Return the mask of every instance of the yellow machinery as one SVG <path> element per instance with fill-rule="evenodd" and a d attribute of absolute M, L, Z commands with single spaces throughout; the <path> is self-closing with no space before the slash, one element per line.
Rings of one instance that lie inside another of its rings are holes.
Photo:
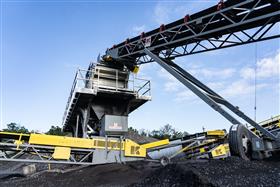
<path fill-rule="evenodd" d="M 93 136 L 92 138 L 82 138 L 59 136 L 40 134 L 28 134 L 5 132 L 0 132 L 0 161 L 7 161 L 32 162 L 53 163 L 76 164 L 86 164 L 90 165 L 111 163 L 115 162 L 120 163 L 147 159 L 152 160 L 161 160 L 162 164 L 169 163 L 171 160 L 179 158 L 193 159 L 210 158 L 217 159 L 229 157 L 230 153 L 228 141 L 228 134 L 223 130 L 213 130 L 200 133 L 193 134 L 185 136 L 183 138 L 170 141 L 167 139 L 144 144 L 139 144 L 131 140 L 120 137 L 116 138 L 112 137 Z M 273 130 L 279 128 L 280 120 L 280 116 L 277 116 L 260 123 L 263 127 Z M 22 157 L 27 154 L 31 154 L 32 157 Z M 255 133 L 259 133 L 253 129 L 252 129 Z"/>
<path fill-rule="evenodd" d="M 129 139 L 106 137 L 99 137 L 97 136 L 91 139 L 49 135 L 41 134 L 25 134 L 4 132 L 0 132 L 0 150 L 2 150 L 2 159 L 0 156 L 0 160 L 15 161 L 23 161 L 19 157 L 27 153 L 31 153 L 38 156 L 39 160 L 33 158 L 32 160 L 26 159 L 24 161 L 59 163 L 61 162 L 58 160 L 66 160 L 67 163 L 92 164 L 99 164 L 115 162 L 121 162 L 132 161 L 146 158 L 147 154 L 147 149 L 151 149 L 157 147 L 167 145 L 169 144 L 169 140 L 162 140 L 140 145 Z M 7 154 L 7 151 L 14 152 L 13 154 Z M 86 159 L 84 158 L 92 158 L 92 160 Z M 7 142 L 4 140 L 10 140 Z"/>
<path fill-rule="evenodd" d="M 178 161 L 188 159 L 199 159 L 203 158 L 207 159 L 211 158 L 214 159 L 218 159 L 228 157 L 230 153 L 227 141 L 227 133 L 223 130 L 215 130 L 211 131 L 208 131 L 200 133 L 191 134 L 184 137 L 183 138 L 170 141 L 169 145 L 157 148 L 157 147 L 147 153 L 149 157 L 156 160 L 160 160 L 162 165 L 165 165 L 173 161 Z"/>
<path fill-rule="evenodd" d="M 171 159 L 182 153 L 188 158 L 205 157 L 206 154 L 208 158 L 219 158 L 229 156 L 228 144 L 220 143 L 224 141 L 226 134 L 223 130 L 215 130 L 186 136 L 183 138 L 171 142 L 167 139 L 144 144 L 141 145 L 129 139 L 97 136 L 90 138 L 92 139 L 50 135 L 40 134 L 27 134 L 4 132 L 0 132 L 0 150 L 3 152 L 0 155 L 0 160 L 7 161 L 36 162 L 50 163 L 81 164 L 89 164 L 89 165 L 110 163 L 115 162 L 121 163 L 123 162 L 147 159 L 158 160 L 167 157 Z M 32 158 L 25 157 L 25 159 L 21 159 L 22 156 L 27 154 L 33 154 Z"/>

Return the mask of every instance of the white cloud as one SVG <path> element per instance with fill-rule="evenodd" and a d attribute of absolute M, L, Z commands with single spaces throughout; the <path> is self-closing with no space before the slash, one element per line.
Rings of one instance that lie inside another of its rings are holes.
<path fill-rule="evenodd" d="M 172 13 L 172 9 L 171 11 L 170 7 L 163 5 L 165 4 L 159 3 L 155 6 L 154 13 L 154 18 L 155 22 L 159 25 L 161 24 L 165 24 L 169 22 L 170 20 L 170 14 Z"/>
<path fill-rule="evenodd" d="M 255 89 L 255 85 L 247 79 L 243 79 L 242 77 L 239 77 L 239 74 L 235 74 L 236 70 L 231 68 L 224 69 L 219 71 L 212 69 L 203 68 L 195 70 L 197 71 L 192 73 L 197 77 L 201 77 L 201 76 L 209 78 L 220 77 L 221 79 L 220 81 L 212 82 L 204 82 L 208 87 L 224 97 L 229 98 L 240 96 L 247 96 L 254 93 Z M 175 93 L 175 101 L 191 101 L 199 99 L 194 96 L 192 92 L 176 79 L 162 68 L 158 73 L 159 77 L 161 77 L 164 81 L 164 90 L 167 92 L 171 92 Z M 256 86 L 257 90 L 262 89 L 270 85 L 266 83 L 260 83 Z M 237 80 L 232 82 L 231 76 Z"/>
<path fill-rule="evenodd" d="M 190 1 L 186 2 L 174 1 L 158 1 L 150 15 L 152 21 L 142 25 L 135 25 L 130 29 L 128 34 L 132 37 L 138 36 L 142 32 L 146 32 L 160 26 L 162 24 L 167 24 L 173 21 L 175 21 L 182 18 L 187 14 L 191 14 L 209 7 L 210 6 L 215 4 L 214 2 L 208 1 L 204 0 L 206 1 Z"/>
<path fill-rule="evenodd" d="M 166 24 L 172 21 L 182 18 L 186 15 L 188 14 L 192 14 L 196 12 L 204 9 L 209 7 L 210 6 L 216 4 L 215 2 L 207 1 L 200 2 L 196 1 L 181 2 L 179 1 L 170 1 L 166 2 L 158 2 L 155 7 L 154 10 L 153 15 L 154 23 L 155 21 L 158 25 L 162 24 Z"/>
<path fill-rule="evenodd" d="M 255 69 L 250 67 L 244 67 L 239 71 L 240 79 L 230 84 L 225 88 L 223 89 L 222 94 L 223 96 L 228 97 L 234 97 L 242 95 L 248 95 L 254 93 L 255 89 L 254 83 L 250 80 L 254 79 L 255 75 Z M 275 76 L 280 76 L 279 72 L 280 64 L 280 51 L 277 51 L 275 55 L 270 57 L 264 58 L 258 61 L 257 64 L 257 77 L 258 79 L 262 79 L 269 78 Z M 271 87 L 272 85 L 263 81 L 260 82 L 263 82 L 256 85 L 257 90 L 262 89 L 266 87 Z"/>
<path fill-rule="evenodd" d="M 139 35 L 147 29 L 146 26 L 147 25 L 142 25 L 138 26 L 134 26 L 132 27 L 132 31 L 131 35 L 134 37 Z"/>
<path fill-rule="evenodd" d="M 175 78 L 170 74 L 162 68 L 158 71 L 158 76 L 163 79 L 164 85 L 164 91 L 169 92 L 175 93 L 175 101 L 187 101 L 196 100 L 198 99 L 191 91 Z M 210 88 L 216 91 L 219 90 L 223 89 L 225 85 L 225 82 L 221 81 L 219 82 L 212 82 L 206 83 Z M 210 73 L 212 77 L 214 73 L 216 77 L 217 76 L 221 76 L 221 74 L 225 76 L 227 76 L 229 71 L 228 70 L 222 71 L 224 73 L 218 73 L 216 74 L 213 72 L 209 70 L 209 72 L 207 74 L 208 77 Z M 208 69 L 204 69 L 205 72 Z"/>
<path fill-rule="evenodd" d="M 140 65 L 139 70 L 139 71 L 136 75 L 136 77 L 138 77 L 142 79 L 152 80 L 153 78 L 152 73 L 153 75 L 155 71 L 156 72 L 158 68 L 157 65 L 158 64 L 150 63 L 146 63 L 148 64 L 144 64 Z"/>
<path fill-rule="evenodd" d="M 184 89 L 186 90 L 183 90 L 177 93 L 175 99 L 175 101 L 179 102 L 186 101 L 194 101 L 198 99 L 198 97 L 196 97 L 194 93 L 191 92 L 191 91 L 186 88 Z"/>
<path fill-rule="evenodd" d="M 188 70 L 188 72 L 196 77 L 200 77 L 200 79 L 203 78 L 208 79 L 212 78 L 227 79 L 233 77 L 236 72 L 237 71 L 233 68 L 227 68 L 223 69 L 219 68 L 207 68 L 201 67 L 197 66 L 199 67 L 194 67 Z"/>
<path fill-rule="evenodd" d="M 225 86 L 225 82 L 211 82 L 207 83 L 207 86 L 214 91 L 217 91 L 223 89 Z"/>
<path fill-rule="evenodd" d="M 164 79 L 164 90 L 168 92 L 176 92 L 180 90 L 182 87 L 183 89 L 182 83 L 180 82 L 174 77 L 165 70 L 162 67 L 158 72 L 158 76 Z"/>
<path fill-rule="evenodd" d="M 255 70 L 253 68 L 245 67 L 246 68 L 242 68 L 240 71 L 240 76 L 245 79 L 253 79 L 255 75 Z"/>
<path fill-rule="evenodd" d="M 274 76 L 280 76 L 280 69 L 279 71 L 280 65 L 280 51 L 277 51 L 275 55 L 271 57 L 264 58 L 258 61 L 257 64 L 257 78 L 268 78 Z M 246 67 L 240 70 L 240 76 L 245 79 L 253 79 L 255 75 L 255 69 L 250 67 Z"/>
<path fill-rule="evenodd" d="M 165 83 L 164 86 L 164 90 L 170 92 L 174 91 L 178 91 L 180 89 L 180 85 L 181 83 L 175 79 L 174 80 L 170 80 Z"/>
<path fill-rule="evenodd" d="M 184 89 L 180 89 L 176 94 L 175 101 L 179 102 L 186 101 L 191 102 L 195 102 L 199 101 L 199 97 L 197 96 L 191 91 L 188 88 L 184 87 L 182 88 Z M 211 83 L 206 83 L 207 86 L 211 89 L 215 91 L 217 91 L 223 89 L 225 86 L 225 82 L 209 82 Z"/>
<path fill-rule="evenodd" d="M 235 72 L 235 69 L 231 68 L 221 69 L 211 69 L 201 68 L 203 69 L 199 69 L 193 70 L 194 73 L 198 75 L 202 76 L 206 78 L 216 78 L 214 77 L 224 79 L 232 77 Z"/>
<path fill-rule="evenodd" d="M 260 77 L 264 77 L 262 78 L 274 76 L 277 75 L 279 75 L 280 59 L 280 51 L 278 51 L 274 57 L 266 58 L 262 59 L 258 62 L 257 63 L 257 69 L 258 67 L 257 76 Z"/>
<path fill-rule="evenodd" d="M 230 84 L 225 88 L 223 90 L 221 94 L 222 96 L 227 97 L 232 97 L 248 95 L 254 93 L 255 87 L 255 85 L 254 84 L 250 84 L 248 81 L 244 80 L 238 80 Z M 259 89 L 263 88 L 269 85 L 267 84 L 263 83 L 261 84 L 257 84 L 256 88 Z"/>
<path fill-rule="evenodd" d="M 204 9 L 216 3 L 209 1 L 198 2 L 196 1 L 183 2 L 177 1 L 159 1 L 155 6 L 152 13 L 151 14 L 151 23 L 155 23 L 157 25 L 152 24 L 134 25 L 129 32 L 130 37 L 134 37 L 140 35 L 142 31 L 143 32 L 146 32 L 152 29 L 155 29 L 155 27 L 159 27 L 162 24 L 167 24 L 173 21 L 175 21 L 182 18 L 187 14 L 191 14 Z"/>

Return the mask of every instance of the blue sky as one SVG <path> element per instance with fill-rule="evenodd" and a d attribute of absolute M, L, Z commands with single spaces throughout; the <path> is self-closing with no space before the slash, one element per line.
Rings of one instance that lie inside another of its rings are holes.
<path fill-rule="evenodd" d="M 99 53 L 103 54 L 107 47 L 140 33 L 157 27 L 161 24 L 173 21 L 217 3 L 217 1 L 199 1 L 71 1 L 1 1 L 1 32 L 2 36 L 1 75 L 1 129 L 8 123 L 16 122 L 30 129 L 45 131 L 52 125 L 61 125 L 62 117 L 77 67 L 87 67 L 90 61 L 95 61 Z M 254 119 L 254 70 L 257 65 L 257 121 L 263 120 L 279 113 L 279 39 L 269 41 L 184 57 L 176 59 L 176 62 L 226 98 Z M 140 129 L 156 129 L 168 123 L 179 130 L 191 132 L 201 131 L 203 125 L 206 129 L 227 129 L 231 126 L 226 120 L 190 92 L 156 64 L 148 64 L 140 68 L 139 77 L 144 77 L 152 80 L 152 93 L 153 99 L 130 115 L 129 124 L 135 128 Z M 278 27 L 274 32 L 280 32 Z"/>

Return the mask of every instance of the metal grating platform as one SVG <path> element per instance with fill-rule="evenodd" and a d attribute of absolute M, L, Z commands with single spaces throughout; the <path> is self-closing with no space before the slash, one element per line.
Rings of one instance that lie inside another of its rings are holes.
<path fill-rule="evenodd" d="M 93 124 L 88 124 L 88 128 L 93 128 L 98 122 L 104 114 L 111 114 L 115 115 L 126 116 L 143 104 L 151 99 L 151 84 L 149 80 L 142 79 L 130 74 L 128 70 L 124 69 L 117 69 L 104 66 L 101 64 L 92 64 L 88 70 L 79 69 L 76 73 L 74 81 L 63 117 L 63 126 L 65 131 L 73 132 L 74 126 L 77 126 L 77 116 L 83 116 L 85 110 L 88 110 L 88 122 Z M 80 133 L 76 133 L 77 137 Z M 81 120 L 85 122 L 85 119 Z"/>

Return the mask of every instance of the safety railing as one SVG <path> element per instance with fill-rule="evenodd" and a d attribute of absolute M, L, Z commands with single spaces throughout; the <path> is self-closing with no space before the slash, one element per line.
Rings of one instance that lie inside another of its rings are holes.
<path fill-rule="evenodd" d="M 266 128 L 268 131 L 273 132 L 277 132 L 275 131 L 279 132 L 280 130 L 280 115 L 276 115 L 278 116 L 273 116 L 270 118 L 266 120 L 259 122 L 258 124 L 264 128 Z M 246 127 L 254 132 L 256 132 L 256 128 L 251 125 L 246 124 Z"/>
<path fill-rule="evenodd" d="M 78 69 L 78 70 L 75 77 L 70 94 L 70 97 L 76 91 L 82 88 L 89 89 L 93 89 L 97 91 L 106 89 L 111 91 L 122 92 L 130 92 L 138 95 L 139 96 L 150 96 L 151 94 L 151 84 L 149 80 L 136 77 L 134 74 L 129 76 L 126 81 L 124 78 L 125 77 L 120 75 L 125 73 L 121 71 L 116 69 L 114 75 L 110 74 L 107 75 L 107 78 L 112 80 L 110 82 L 104 81 L 104 78 L 102 78 L 99 69 L 95 70 L 90 70 Z M 91 77 L 95 74 L 95 78 Z M 103 76 L 104 77 L 104 73 Z"/>
<path fill-rule="evenodd" d="M 111 72 L 107 74 L 102 73 L 99 68 L 95 68 L 89 69 L 91 70 L 79 69 L 77 70 L 71 89 L 69 97 L 66 106 L 63 118 L 63 125 L 65 124 L 66 118 L 69 112 L 71 104 L 75 104 L 73 101 L 75 99 L 76 93 L 82 93 L 82 90 L 92 91 L 92 93 L 96 93 L 100 91 L 108 91 L 118 93 L 123 93 L 134 94 L 138 99 L 144 96 L 148 96 L 146 98 L 151 98 L 151 84 L 150 80 L 139 78 L 134 75 L 136 74 L 130 74 L 127 72 L 116 69 L 108 68 Z M 109 82 L 104 81 L 104 79 L 110 80 Z M 128 74 L 126 79 L 125 74 Z"/>
<path fill-rule="evenodd" d="M 265 125 L 271 123 L 276 122 L 276 123 L 280 121 L 280 115 L 276 115 L 278 116 L 273 116 L 270 118 L 259 123 L 261 125 Z"/>

